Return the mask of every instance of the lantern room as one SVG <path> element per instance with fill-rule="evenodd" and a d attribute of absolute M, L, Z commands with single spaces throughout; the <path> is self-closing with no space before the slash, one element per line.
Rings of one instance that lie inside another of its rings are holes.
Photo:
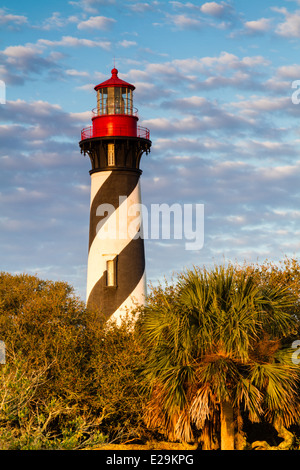
<path fill-rule="evenodd" d="M 94 87 L 97 94 L 97 107 L 93 109 L 92 126 L 88 128 L 83 129 L 81 138 L 83 140 L 88 138 L 101 137 L 118 136 L 139 137 L 149 139 L 149 133 L 148 129 L 137 126 L 138 116 L 138 112 L 133 106 L 133 95 L 134 85 L 128 83 L 122 80 L 118 76 L 118 70 L 114 67 L 111 72 L 111 78 Z"/>
<path fill-rule="evenodd" d="M 96 86 L 95 89 L 97 92 L 97 110 L 96 108 L 97 115 L 120 114 L 133 115 L 133 106 L 132 93 L 135 88 L 134 86 L 118 78 L 118 70 L 114 68 L 111 72 L 112 76 L 110 79 Z"/>

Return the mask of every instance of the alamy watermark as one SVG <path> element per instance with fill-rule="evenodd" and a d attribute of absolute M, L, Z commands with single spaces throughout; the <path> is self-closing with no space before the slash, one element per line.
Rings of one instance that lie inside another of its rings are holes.
<path fill-rule="evenodd" d="M 297 340 L 292 343 L 292 349 L 295 349 L 295 351 L 292 355 L 292 360 L 293 364 L 298 365 L 300 364 L 300 340 Z"/>
<path fill-rule="evenodd" d="M 117 209 L 111 204 L 105 203 L 98 206 L 96 210 L 96 216 L 101 218 L 96 227 L 97 238 L 114 240 L 135 239 L 139 238 L 157 240 L 169 240 L 173 238 L 175 240 L 185 240 L 185 246 L 186 250 L 199 250 L 203 248 L 204 242 L 204 204 L 182 204 L 176 203 L 169 205 L 165 203 L 159 204 L 152 204 L 149 210 L 145 205 L 138 203 L 130 203 L 127 196 L 119 196 L 119 205 Z"/>
<path fill-rule="evenodd" d="M 6 86 L 4 81 L 2 80 L 0 80 L 0 104 L 6 104 Z"/>
<path fill-rule="evenodd" d="M 6 350 L 4 341 L 1 340 L 0 343 L 0 364 L 5 364 L 6 362 Z"/>
<path fill-rule="evenodd" d="M 292 82 L 292 88 L 297 90 L 293 92 L 292 95 L 291 100 L 292 98 L 292 103 L 298 105 L 300 102 L 300 80 L 296 80 Z"/>

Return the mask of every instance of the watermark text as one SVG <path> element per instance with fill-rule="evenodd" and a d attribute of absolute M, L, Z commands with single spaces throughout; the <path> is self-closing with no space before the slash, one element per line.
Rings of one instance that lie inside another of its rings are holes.
<path fill-rule="evenodd" d="M 2 80 L 0 80 L 0 104 L 6 104 L 6 86 L 4 81 Z"/>
<path fill-rule="evenodd" d="M 119 196 L 119 205 L 117 209 L 111 204 L 105 203 L 98 206 L 96 210 L 96 216 L 101 218 L 96 227 L 96 233 L 98 238 L 115 240 L 134 239 L 141 238 L 155 240 L 185 240 L 185 250 L 199 250 L 203 248 L 204 242 L 204 204 L 182 204 L 176 203 L 169 205 L 165 203 L 159 204 L 152 204 L 150 208 L 140 203 L 133 203 L 125 196 Z"/>

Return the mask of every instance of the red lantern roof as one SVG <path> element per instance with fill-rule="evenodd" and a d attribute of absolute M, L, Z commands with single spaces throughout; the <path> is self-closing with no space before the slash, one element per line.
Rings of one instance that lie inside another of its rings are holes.
<path fill-rule="evenodd" d="M 111 78 L 99 84 L 93 88 L 97 91 L 99 89 L 107 87 L 124 87 L 129 88 L 134 91 L 135 87 L 135 86 L 126 82 L 122 80 L 118 77 L 118 70 L 114 67 L 111 71 L 112 75 Z"/>

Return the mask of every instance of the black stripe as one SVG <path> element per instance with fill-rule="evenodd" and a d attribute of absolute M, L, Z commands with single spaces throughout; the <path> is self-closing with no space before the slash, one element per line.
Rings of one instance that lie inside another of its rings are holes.
<path fill-rule="evenodd" d="M 129 196 L 138 184 L 140 172 L 123 171 L 113 171 L 104 183 L 99 189 L 92 202 L 90 210 L 90 221 L 89 244 L 89 249 L 96 235 L 96 228 L 98 224 L 104 216 L 96 216 L 97 207 L 102 204 L 111 204 L 116 210 L 119 206 L 119 196 Z"/>
<path fill-rule="evenodd" d="M 138 238 L 130 241 L 130 242 L 121 252 L 118 256 L 117 267 L 117 287 L 106 287 L 106 271 L 94 286 L 88 298 L 87 305 L 90 308 L 100 309 L 107 319 L 122 305 L 122 304 L 132 293 L 140 281 L 145 271 L 145 264 L 144 241 L 142 238 Z"/>

